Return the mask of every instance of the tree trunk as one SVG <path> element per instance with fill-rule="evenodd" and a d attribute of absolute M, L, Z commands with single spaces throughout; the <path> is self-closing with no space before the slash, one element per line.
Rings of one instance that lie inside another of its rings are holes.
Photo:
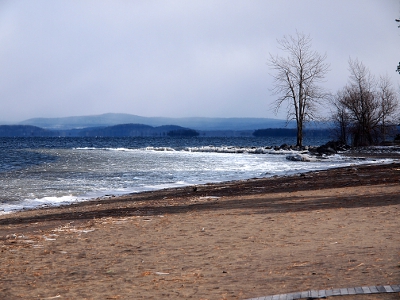
<path fill-rule="evenodd" d="M 297 142 L 296 146 L 298 147 L 302 147 L 303 137 L 303 126 L 302 122 L 297 122 Z"/>

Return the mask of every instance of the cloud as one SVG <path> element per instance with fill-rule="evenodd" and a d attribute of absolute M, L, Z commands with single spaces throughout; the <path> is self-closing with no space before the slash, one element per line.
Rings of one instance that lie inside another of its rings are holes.
<path fill-rule="evenodd" d="M 333 92 L 347 82 L 347 62 L 349 57 L 358 58 L 376 74 L 388 73 L 396 84 L 400 81 L 394 71 L 399 59 L 400 31 L 393 20 L 399 17 L 400 4 L 396 0 L 380 1 L 367 0 L 326 2 L 314 0 L 302 1 L 289 0 L 283 1 L 210 1 L 206 0 L 180 1 L 27 1 L 20 1 L 3 1 L 0 5 L 0 103 L 0 121 L 17 121 L 32 117 L 52 117 L 95 114 L 109 112 L 122 112 L 148 116 L 185 117 L 189 116 L 232 117 L 274 117 L 270 105 L 274 98 L 271 94 L 272 80 L 266 63 L 270 53 L 280 53 L 275 40 L 298 30 L 310 34 L 316 50 L 327 54 L 331 69 L 325 86 Z"/>

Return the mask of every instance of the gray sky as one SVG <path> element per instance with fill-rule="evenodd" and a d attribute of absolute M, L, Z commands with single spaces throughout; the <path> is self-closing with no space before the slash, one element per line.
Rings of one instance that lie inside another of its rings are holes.
<path fill-rule="evenodd" d="M 331 66 L 324 86 L 332 93 L 345 85 L 348 79 L 348 57 L 362 61 L 376 76 L 388 74 L 396 86 L 400 83 L 400 75 L 394 71 L 400 60 L 400 29 L 394 19 L 400 17 L 400 0 L 275 0 L 193 0 L 83 1 L 1 0 L 0 5 L 0 122 L 15 122 L 34 117 L 59 117 L 117 112 L 148 116 L 182 117 L 285 117 L 285 111 L 275 116 L 270 105 L 276 97 L 271 94 L 272 80 L 267 64 L 269 54 L 279 54 L 276 40 L 299 31 L 311 35 L 315 51 L 327 54 L 327 61 Z"/>

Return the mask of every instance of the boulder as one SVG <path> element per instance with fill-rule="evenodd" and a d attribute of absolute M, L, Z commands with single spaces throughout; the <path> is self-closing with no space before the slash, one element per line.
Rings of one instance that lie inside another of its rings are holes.
<path fill-rule="evenodd" d="M 338 141 L 331 141 L 323 145 L 320 146 L 315 149 L 311 150 L 316 153 L 316 155 L 322 156 L 323 155 L 331 155 L 335 154 L 339 151 L 346 151 L 350 149 L 350 146 L 344 144 Z"/>

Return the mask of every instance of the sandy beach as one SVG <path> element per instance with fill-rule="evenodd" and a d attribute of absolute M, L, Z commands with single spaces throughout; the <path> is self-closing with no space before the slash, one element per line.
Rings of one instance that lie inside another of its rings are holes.
<path fill-rule="evenodd" d="M 45 208 L 0 216 L 0 299 L 244 299 L 314 289 L 318 290 L 347 287 L 400 284 L 400 162 L 384 165 L 356 166 L 292 176 L 257 179 L 164 190 L 95 200 L 63 207 Z M 399 293 L 333 297 L 341 299 L 400 299 Z"/>

